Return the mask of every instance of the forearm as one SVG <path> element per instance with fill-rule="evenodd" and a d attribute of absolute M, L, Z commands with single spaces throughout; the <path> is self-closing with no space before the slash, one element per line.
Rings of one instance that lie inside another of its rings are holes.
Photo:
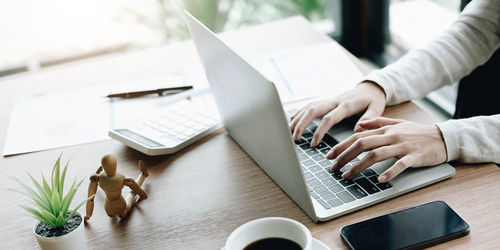
<path fill-rule="evenodd" d="M 435 124 L 440 128 L 446 145 L 448 161 L 457 160 L 467 163 L 492 162 L 500 163 L 500 115 L 493 115 L 491 116 L 480 116 L 466 119 L 450 120 Z"/>
<path fill-rule="evenodd" d="M 470 73 L 473 69 L 487 61 L 500 44 L 500 5 L 498 1 L 475 0 L 471 2 L 449 29 L 422 48 L 413 50 L 396 62 L 380 70 L 370 73 L 366 79 L 377 83 L 384 89 L 386 96 L 387 105 L 397 104 L 409 100 L 423 97 L 432 91 L 444 85 L 450 84 Z"/>

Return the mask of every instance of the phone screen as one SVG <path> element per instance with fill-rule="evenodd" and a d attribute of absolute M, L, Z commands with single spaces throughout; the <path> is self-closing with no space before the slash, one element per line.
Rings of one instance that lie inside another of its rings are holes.
<path fill-rule="evenodd" d="M 420 248 L 430 246 L 468 234 L 469 230 L 469 225 L 445 203 L 441 200 L 410 208 L 364 221 L 341 228 L 341 234 L 345 242 L 353 249 L 403 249 Z"/>

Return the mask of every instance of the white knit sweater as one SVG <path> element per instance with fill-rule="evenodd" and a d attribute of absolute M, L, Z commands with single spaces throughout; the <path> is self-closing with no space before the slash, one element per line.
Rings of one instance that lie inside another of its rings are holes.
<path fill-rule="evenodd" d="M 378 83 L 384 90 L 387 97 L 386 101 L 387 105 L 392 105 L 413 99 L 420 98 L 444 85 L 448 85 L 471 73 L 474 68 L 485 63 L 500 45 L 500 0 L 473 0 L 462 12 L 450 28 L 421 49 L 414 49 L 396 62 L 380 70 L 371 72 L 365 79 Z M 450 120 L 436 124 L 440 129 L 443 135 L 447 151 L 447 161 L 458 160 L 469 163 L 486 162 L 493 162 L 500 163 L 500 115 L 480 116 L 466 119 Z M 498 79 L 492 79 L 491 84 L 498 84 Z"/>

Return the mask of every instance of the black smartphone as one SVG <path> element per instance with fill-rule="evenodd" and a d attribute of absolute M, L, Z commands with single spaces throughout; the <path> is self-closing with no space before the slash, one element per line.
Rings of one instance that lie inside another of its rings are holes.
<path fill-rule="evenodd" d="M 444 201 L 435 201 L 410 208 L 343 227 L 341 231 L 342 238 L 347 244 L 352 249 L 360 250 L 365 249 L 418 249 L 434 245 L 469 234 L 470 229 L 469 225 L 453 210 Z"/>

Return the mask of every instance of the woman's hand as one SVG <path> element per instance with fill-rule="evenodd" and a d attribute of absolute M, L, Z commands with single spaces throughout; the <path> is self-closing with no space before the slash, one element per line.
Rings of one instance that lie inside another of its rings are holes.
<path fill-rule="evenodd" d="M 394 165 L 381 174 L 378 178 L 379 182 L 385 182 L 390 180 L 407 168 L 412 167 L 430 166 L 439 164 L 447 160 L 447 154 L 442 134 L 437 126 L 381 117 L 357 123 L 365 131 L 354 134 L 350 137 L 332 148 L 327 155 L 327 159 L 336 159 L 331 168 L 333 172 L 339 169 L 363 152 L 370 151 L 367 155 L 353 166 L 349 171 L 345 172 L 342 176 L 345 179 L 353 178 L 365 169 L 378 162 L 394 157 L 399 158 Z"/>
<path fill-rule="evenodd" d="M 382 88 L 376 84 L 371 82 L 363 82 L 354 89 L 338 97 L 309 104 L 301 109 L 295 114 L 291 118 L 290 128 L 293 134 L 293 140 L 296 141 L 300 139 L 306 127 L 317 117 L 323 117 L 321 122 L 314 134 L 311 144 L 312 147 L 317 146 L 321 141 L 325 133 L 334 125 L 346 118 L 365 111 L 359 121 L 367 120 L 381 115 L 385 107 L 385 94 Z M 358 121 L 355 127 L 355 131 L 362 131 Z"/>

